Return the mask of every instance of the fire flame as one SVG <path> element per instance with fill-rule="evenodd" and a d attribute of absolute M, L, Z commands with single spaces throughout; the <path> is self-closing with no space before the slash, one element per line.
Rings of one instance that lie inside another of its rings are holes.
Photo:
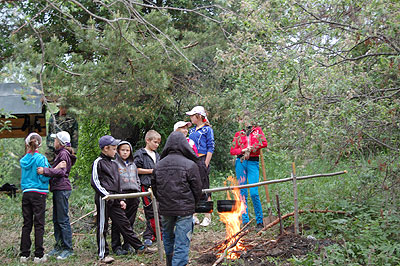
<path fill-rule="evenodd" d="M 221 257 L 222 255 L 228 247 L 237 241 L 239 235 L 235 236 L 240 230 L 241 220 L 241 216 L 245 211 L 245 202 L 244 197 L 242 198 L 240 194 L 240 190 L 237 188 L 231 191 L 236 202 L 232 212 L 219 212 L 220 219 L 226 226 L 226 241 L 216 248 L 220 251 L 219 252 L 216 257 Z M 232 260 L 236 259 L 240 257 L 239 251 L 246 250 L 241 238 L 234 246 L 227 251 L 226 258 Z M 227 179 L 231 184 L 233 186 L 237 186 L 238 184 L 237 180 L 230 175 Z M 231 198 L 229 192 L 227 192 L 227 198 L 229 199 Z"/>

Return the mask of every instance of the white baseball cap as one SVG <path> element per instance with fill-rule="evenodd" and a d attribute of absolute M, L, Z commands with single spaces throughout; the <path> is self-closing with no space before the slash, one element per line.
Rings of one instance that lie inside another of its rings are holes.
<path fill-rule="evenodd" d="M 174 126 L 174 130 L 175 132 L 178 128 L 186 126 L 189 127 L 193 126 L 192 125 L 192 123 L 191 122 L 179 121 L 175 123 Z"/>
<path fill-rule="evenodd" d="M 203 106 L 196 106 L 190 111 L 186 112 L 186 114 L 190 116 L 192 115 L 199 114 L 205 117 L 207 116 L 205 110 Z"/>
<path fill-rule="evenodd" d="M 37 144 L 40 147 L 42 143 L 42 138 L 38 133 L 34 132 L 30 133 L 25 139 L 26 146 L 27 145 L 29 145 L 30 140 L 32 136 L 38 136 L 39 140 Z"/>
<path fill-rule="evenodd" d="M 70 134 L 68 132 L 64 131 L 61 131 L 55 134 L 51 134 L 50 136 L 54 138 L 57 138 L 60 142 L 60 144 L 64 146 L 68 144 L 70 144 L 71 138 L 70 139 Z"/>

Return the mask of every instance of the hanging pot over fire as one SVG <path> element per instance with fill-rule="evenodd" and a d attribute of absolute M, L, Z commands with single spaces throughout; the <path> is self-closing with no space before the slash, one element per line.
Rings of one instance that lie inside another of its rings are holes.
<path fill-rule="evenodd" d="M 196 213 L 212 213 L 213 211 L 213 201 L 199 201 L 199 202 L 196 207 L 195 210 Z"/>
<path fill-rule="evenodd" d="M 237 204 L 237 200 L 218 200 L 217 203 L 217 208 L 218 212 L 232 212 L 236 210 L 238 206 L 240 206 L 241 205 Z"/>

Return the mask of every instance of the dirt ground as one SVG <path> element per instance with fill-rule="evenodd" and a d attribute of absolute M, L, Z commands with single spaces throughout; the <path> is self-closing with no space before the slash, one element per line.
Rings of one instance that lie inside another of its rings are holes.
<path fill-rule="evenodd" d="M 226 260 L 225 264 L 221 263 L 220 265 L 260 265 L 266 266 L 279 265 L 287 265 L 286 260 L 293 257 L 299 258 L 311 252 L 315 252 L 319 253 L 324 246 L 328 246 L 334 244 L 335 242 L 331 240 L 318 240 L 312 237 L 304 237 L 300 235 L 295 235 L 292 228 L 286 228 L 284 232 L 281 236 L 272 237 L 268 233 L 264 233 L 258 236 L 256 231 L 250 227 L 247 235 L 243 237 L 244 244 L 248 249 L 242 253 L 240 259 L 233 261 Z M 192 254 L 190 264 L 193 265 L 212 265 L 217 259 L 215 255 L 216 251 L 211 249 L 224 238 L 224 234 L 216 235 L 212 235 L 204 234 L 192 242 L 191 249 Z M 200 241 L 202 237 L 205 241 Z M 215 239 L 215 241 L 210 241 L 210 239 Z M 280 264 L 276 264 L 278 260 Z"/>

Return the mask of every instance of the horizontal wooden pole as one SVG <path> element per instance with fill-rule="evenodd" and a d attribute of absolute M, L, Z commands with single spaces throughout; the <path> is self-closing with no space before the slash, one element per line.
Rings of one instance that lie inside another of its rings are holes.
<path fill-rule="evenodd" d="M 256 183 L 237 186 L 220 187 L 216 188 L 204 189 L 202 191 L 203 193 L 207 193 L 223 191 L 230 190 L 248 188 L 266 185 L 291 181 L 294 179 L 292 177 L 288 178 L 265 181 Z M 301 180 L 313 178 L 323 177 L 334 176 L 343 174 L 347 174 L 346 170 L 340 172 L 321 174 L 317 174 L 305 176 L 300 176 L 295 179 L 297 180 Z"/>
<path fill-rule="evenodd" d="M 290 177 L 290 178 L 279 179 L 260 182 L 258 183 L 235 186 L 222 187 L 207 189 L 203 189 L 202 192 L 205 193 L 216 192 L 230 190 L 248 188 L 266 185 L 291 181 L 294 179 Z M 116 194 L 111 194 L 104 197 L 103 196 L 103 200 L 115 199 L 134 198 L 149 196 L 152 194 L 149 192 L 136 192 L 138 193 Z M 343 174 L 347 174 L 346 170 L 340 172 L 321 174 L 317 174 L 305 176 L 300 176 L 295 179 L 300 180 L 322 177 L 326 177 L 339 175 Z"/>
<path fill-rule="evenodd" d="M 136 193 L 119 194 L 115 194 L 105 195 L 107 196 L 103 197 L 103 200 L 116 199 L 134 198 L 149 196 L 151 196 L 151 193 L 149 192 L 138 192 Z"/>

